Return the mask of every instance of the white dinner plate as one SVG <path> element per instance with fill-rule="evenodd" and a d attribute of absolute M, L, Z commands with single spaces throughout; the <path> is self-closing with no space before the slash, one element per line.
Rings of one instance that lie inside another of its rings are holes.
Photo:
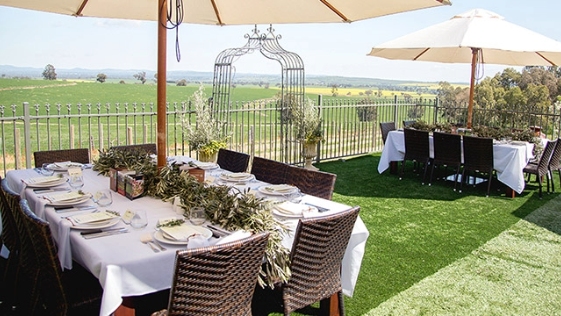
<path fill-rule="evenodd" d="M 177 240 L 166 234 L 163 231 L 159 230 L 155 231 L 153 235 L 156 240 L 164 243 L 176 245 L 184 245 L 188 244 L 188 240 Z M 198 233 L 202 235 L 204 237 L 208 239 L 212 237 L 212 232 L 208 229 L 204 227 L 200 226 L 185 225 L 184 223 L 184 225 L 193 230 L 193 233 Z"/>
<path fill-rule="evenodd" d="M 215 163 L 207 163 L 195 162 L 197 163 L 193 163 L 200 169 L 207 170 L 211 170 L 219 168 L 219 165 Z"/>
<path fill-rule="evenodd" d="M 244 182 L 251 181 L 255 179 L 255 177 L 253 174 L 245 173 L 238 173 L 240 174 L 232 173 L 224 173 L 219 176 L 220 180 L 230 182 Z"/>
<path fill-rule="evenodd" d="M 71 226 L 72 229 L 81 230 L 92 230 L 96 229 L 107 228 L 116 225 L 121 219 L 120 217 L 116 217 L 107 220 L 91 223 L 86 223 L 78 225 Z"/>
<path fill-rule="evenodd" d="M 47 202 L 47 205 L 57 206 L 61 206 L 76 205 L 84 203 L 90 200 L 91 196 L 88 194 L 83 195 L 85 196 L 75 198 L 73 199 L 59 201 Z"/>
<path fill-rule="evenodd" d="M 281 196 L 295 193 L 299 190 L 298 189 L 297 187 L 291 186 L 291 190 L 285 190 L 279 191 L 275 190 L 276 185 L 265 185 L 258 188 L 258 191 L 264 194 L 269 195 Z"/>
<path fill-rule="evenodd" d="M 285 218 L 301 218 L 303 217 L 303 213 L 299 214 L 291 214 L 280 211 L 274 207 L 272 209 L 273 216 L 274 215 Z M 317 214 L 318 212 L 317 208 L 313 207 L 314 206 L 309 206 L 309 211 L 307 211 L 311 214 Z"/>
<path fill-rule="evenodd" d="M 55 171 L 66 171 L 71 167 L 76 167 L 83 168 L 83 163 L 71 162 L 70 163 L 58 164 L 53 163 L 48 166 L 51 169 Z"/>
<path fill-rule="evenodd" d="M 60 178 L 59 180 L 47 182 L 35 183 L 26 183 L 26 186 L 32 188 L 48 188 L 58 186 L 63 184 L 67 182 L 67 179 L 65 178 Z"/>

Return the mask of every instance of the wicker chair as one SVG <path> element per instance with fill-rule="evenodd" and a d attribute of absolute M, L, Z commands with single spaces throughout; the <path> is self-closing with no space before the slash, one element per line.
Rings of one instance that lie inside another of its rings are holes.
<path fill-rule="evenodd" d="M 461 159 L 462 155 L 462 143 L 461 136 L 449 133 L 433 132 L 434 157 L 431 166 L 431 170 L 429 186 L 433 183 L 432 182 L 435 166 L 455 167 L 454 187 L 454 191 L 456 191 L 456 186 L 460 169 L 462 163 Z"/>
<path fill-rule="evenodd" d="M 552 192 L 555 192 L 553 174 L 554 171 L 557 171 L 559 175 L 560 181 L 561 184 L 561 142 L 559 138 L 558 137 L 557 142 L 557 143 L 552 154 L 548 167 L 551 179 L 551 188 Z"/>
<path fill-rule="evenodd" d="M 126 145 L 118 146 L 114 146 L 110 147 L 110 149 L 117 150 L 123 150 L 130 151 L 141 150 L 146 152 L 150 154 L 157 154 L 157 148 L 156 144 L 152 143 L 148 143 L 146 144 Z"/>
<path fill-rule="evenodd" d="M 542 198 L 542 187 L 543 177 L 549 174 L 550 166 L 550 162 L 555 149 L 557 146 L 558 140 L 554 140 L 547 143 L 537 164 L 532 163 L 528 163 L 522 172 L 532 175 L 536 175 L 539 186 L 539 197 Z M 549 192 L 549 180 L 546 180 L 547 184 L 547 192 Z"/>
<path fill-rule="evenodd" d="M 381 130 L 383 143 L 385 144 L 387 137 L 388 133 L 391 131 L 396 130 L 395 122 L 381 122 L 380 124 L 380 128 Z"/>
<path fill-rule="evenodd" d="M 273 184 L 283 184 L 287 183 L 287 177 L 288 171 L 290 167 L 289 165 L 281 162 L 269 159 L 258 157 L 254 157 L 252 163 L 251 172 L 256 178 L 258 180 Z"/>
<path fill-rule="evenodd" d="M 156 312 L 151 315 L 187 315 L 191 316 L 236 315 L 251 315 L 251 302 L 267 243 L 269 232 L 263 232 L 238 241 L 215 246 L 176 251 L 175 272 L 169 300 L 168 310 Z"/>
<path fill-rule="evenodd" d="M 491 182 L 493 174 L 494 155 L 493 154 L 493 138 L 487 138 L 468 136 L 463 136 L 463 146 L 464 166 L 462 172 L 462 176 L 460 184 L 460 192 L 462 192 L 463 183 L 469 181 L 471 171 L 472 172 L 477 173 L 488 174 L 488 183 L 486 196 L 488 197 L 490 192 Z M 474 175 L 474 186 L 477 178 Z"/>
<path fill-rule="evenodd" d="M 82 148 L 78 149 L 55 150 L 45 151 L 38 151 L 33 153 L 34 157 L 35 167 L 40 168 L 43 163 L 50 163 L 64 161 L 69 161 L 86 164 L 90 162 L 89 151 L 87 148 Z"/>
<path fill-rule="evenodd" d="M 302 168 L 295 166 L 289 166 L 286 182 L 299 188 L 301 192 L 307 194 L 330 200 L 332 199 L 336 178 L 336 174 Z"/>
<path fill-rule="evenodd" d="M 23 267 L 25 276 L 32 286 L 31 299 L 32 304 L 27 306 L 29 315 L 99 315 L 103 290 L 98 280 L 89 272 L 76 263 L 73 265 L 73 269 L 62 271 L 50 228 L 49 223 L 37 217 L 30 209 L 26 199 L 22 199 L 20 203 L 22 215 L 26 225 L 29 238 L 27 242 L 31 241 L 34 258 L 27 266 Z"/>
<path fill-rule="evenodd" d="M 404 130 L 406 128 L 407 128 L 411 127 L 416 121 L 414 120 L 405 120 L 403 121 L 402 122 Z"/>
<path fill-rule="evenodd" d="M 3 301 L 2 306 L 15 306 L 16 304 L 15 298 L 16 286 L 19 283 L 17 278 L 18 274 L 20 246 L 21 242 L 19 236 L 14 215 L 14 207 L 19 207 L 19 194 L 15 193 L 7 186 L 7 181 L 0 178 L 1 188 L 0 193 L 0 208 L 2 223 L 1 239 L 2 243 L 9 251 L 9 252 L 2 278 Z"/>
<path fill-rule="evenodd" d="M 342 299 L 341 272 L 342 260 L 360 209 L 358 206 L 346 211 L 332 215 L 319 217 L 300 219 L 295 235 L 290 257 L 291 278 L 285 283 L 280 284 L 273 289 L 256 287 L 256 293 L 253 300 L 253 316 L 267 315 L 271 312 L 282 312 L 287 315 L 294 311 L 307 307 L 311 304 L 320 301 L 320 308 L 324 310 L 329 308 L 330 299 L 334 294 L 339 296 L 339 314 L 344 316 L 344 304 Z"/>
<path fill-rule="evenodd" d="M 223 169 L 228 170 L 232 172 L 246 172 L 248 168 L 250 157 L 248 154 L 243 153 L 221 148 L 218 153 L 217 164 Z"/>
<path fill-rule="evenodd" d="M 420 164 L 420 163 L 424 164 L 424 172 L 422 182 L 424 184 L 430 159 L 429 150 L 429 132 L 417 130 L 408 128 L 404 129 L 405 149 L 405 153 L 404 158 L 401 165 L 400 181 L 403 177 L 405 166 L 406 161 L 410 160 Z"/>

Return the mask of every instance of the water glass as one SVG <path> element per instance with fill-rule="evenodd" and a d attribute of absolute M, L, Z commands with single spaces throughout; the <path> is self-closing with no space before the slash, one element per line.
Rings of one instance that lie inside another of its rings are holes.
<path fill-rule="evenodd" d="M 136 210 L 135 212 L 134 210 L 134 215 L 131 220 L 130 223 L 131 227 L 135 229 L 141 229 L 147 226 L 148 223 L 147 218 L 146 211 L 144 210 Z"/>
<path fill-rule="evenodd" d="M 206 221 L 206 217 L 205 210 L 203 207 L 192 207 L 191 209 L 190 207 L 189 218 L 190 222 L 194 225 L 201 225 Z"/>
<path fill-rule="evenodd" d="M 74 189 L 80 189 L 84 186 L 84 182 L 83 177 L 82 175 L 74 175 L 69 177 L 69 185 Z"/>
<path fill-rule="evenodd" d="M 54 170 L 51 165 L 51 163 L 43 163 L 42 166 L 41 170 L 41 174 L 45 176 L 52 176 L 54 174 Z"/>
<path fill-rule="evenodd" d="M 102 207 L 105 207 L 111 205 L 113 201 L 112 200 L 112 195 L 111 190 L 105 189 L 104 190 L 100 190 L 95 193 L 92 198 L 95 203 Z"/>

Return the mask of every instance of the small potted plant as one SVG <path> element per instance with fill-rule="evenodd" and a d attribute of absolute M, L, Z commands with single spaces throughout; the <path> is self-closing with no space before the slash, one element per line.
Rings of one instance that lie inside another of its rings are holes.
<path fill-rule="evenodd" d="M 312 165 L 312 159 L 317 156 L 317 146 L 319 142 L 324 140 L 324 135 L 322 127 L 322 119 L 317 106 L 308 98 L 301 106 L 296 109 L 295 122 L 297 125 L 297 137 L 300 141 L 302 145 L 302 155 L 306 161 L 305 168 L 314 170 L 318 169 Z"/>
<path fill-rule="evenodd" d="M 188 116 L 184 116 L 182 121 L 183 125 L 184 136 L 189 143 L 190 149 L 198 152 L 198 160 L 204 162 L 215 162 L 220 148 L 225 148 L 227 137 L 223 136 L 221 126 L 217 120 L 213 117 L 208 101 L 204 93 L 204 87 L 201 85 L 191 98 L 193 103 L 196 116 L 196 123 L 192 124 Z"/>

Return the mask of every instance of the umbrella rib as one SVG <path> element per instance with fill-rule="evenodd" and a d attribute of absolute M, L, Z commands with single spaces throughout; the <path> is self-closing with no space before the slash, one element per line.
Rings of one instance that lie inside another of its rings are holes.
<path fill-rule="evenodd" d="M 326 0 L 320 0 L 320 2 L 324 4 L 326 6 L 332 11 L 336 14 L 346 22 L 353 22 L 349 19 L 332 5 Z"/>
<path fill-rule="evenodd" d="M 556 64 L 545 57 L 540 53 L 538 52 L 536 52 L 536 54 L 548 62 L 553 66 L 557 66 Z"/>
<path fill-rule="evenodd" d="M 215 0 L 211 0 L 212 5 L 219 25 L 223 26 L 224 24 L 220 16 L 220 14 L 218 10 L 218 8 L 216 4 Z"/>
<path fill-rule="evenodd" d="M 423 51 L 413 58 L 413 60 L 416 60 L 431 48 L 427 48 L 423 50 Z"/>
<path fill-rule="evenodd" d="M 78 10 L 74 15 L 77 16 L 82 16 L 82 12 L 85 7 L 87 4 L 88 0 L 83 0 L 83 1 Z"/>

